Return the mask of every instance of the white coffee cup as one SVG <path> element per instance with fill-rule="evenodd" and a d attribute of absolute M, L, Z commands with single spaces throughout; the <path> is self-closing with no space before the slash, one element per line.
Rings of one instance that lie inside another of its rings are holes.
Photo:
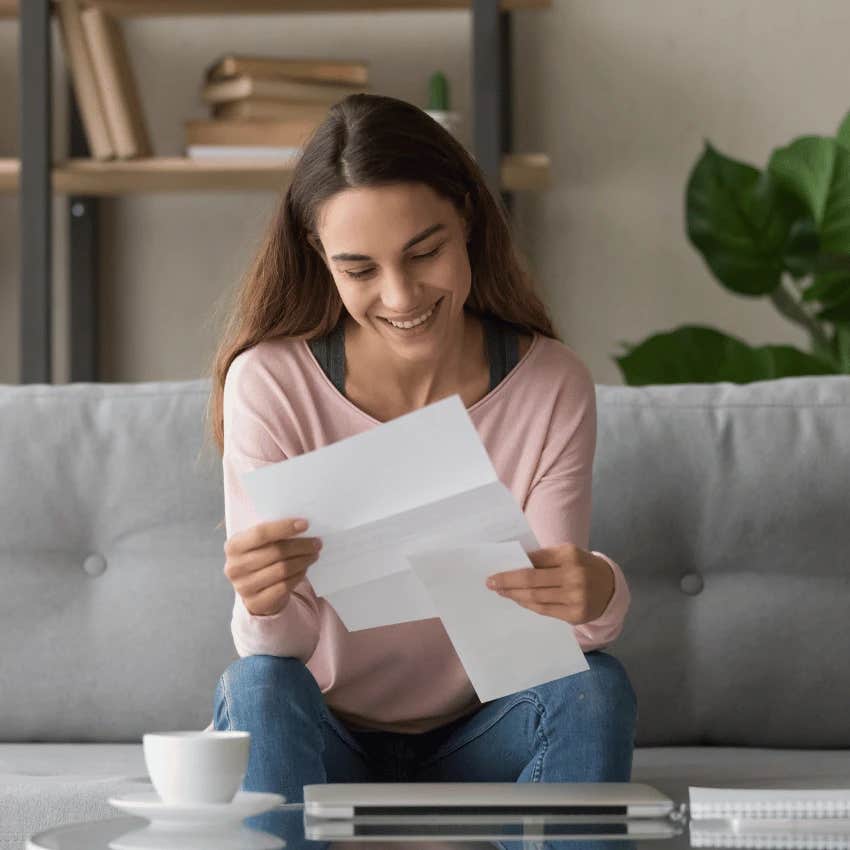
<path fill-rule="evenodd" d="M 231 802 L 239 789 L 247 771 L 250 749 L 250 732 L 244 731 L 178 731 L 143 734 L 143 753 L 152 784 L 163 802 L 170 805 L 221 803 Z"/>

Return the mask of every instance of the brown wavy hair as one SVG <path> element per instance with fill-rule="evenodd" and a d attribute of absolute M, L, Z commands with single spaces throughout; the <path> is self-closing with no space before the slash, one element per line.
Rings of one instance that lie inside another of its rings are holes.
<path fill-rule="evenodd" d="M 534 291 L 533 281 L 513 242 L 504 205 L 488 190 L 482 170 L 455 137 L 417 106 L 403 100 L 361 92 L 348 96 L 331 107 L 327 117 L 308 139 L 294 167 L 290 183 L 239 286 L 212 367 L 212 387 L 207 414 L 211 435 L 219 451 L 223 452 L 223 389 L 228 368 L 238 355 L 263 340 L 283 335 L 308 339 L 328 334 L 346 312 L 330 272 L 307 236 L 316 236 L 316 215 L 321 204 L 343 189 L 415 182 L 426 184 L 463 214 L 468 194 L 471 207 L 469 254 L 472 286 L 465 307 L 474 313 L 496 317 L 522 330 L 558 339 L 547 311 Z"/>

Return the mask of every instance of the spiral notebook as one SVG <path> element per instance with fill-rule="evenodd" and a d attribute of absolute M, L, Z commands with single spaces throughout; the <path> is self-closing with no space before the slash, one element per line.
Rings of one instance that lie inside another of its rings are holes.
<path fill-rule="evenodd" d="M 690 815 L 691 819 L 720 818 L 744 818 L 749 819 L 772 818 L 792 819 L 829 818 L 850 818 L 850 788 L 830 789 L 748 789 L 697 787 L 690 787 Z"/>

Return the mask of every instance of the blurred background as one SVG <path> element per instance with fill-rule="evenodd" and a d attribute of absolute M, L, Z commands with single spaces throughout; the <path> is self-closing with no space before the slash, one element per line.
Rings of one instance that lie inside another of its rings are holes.
<path fill-rule="evenodd" d="M 833 134 L 847 109 L 845 34 L 850 30 L 850 5 L 842 0 L 710 0 L 553 0 L 550 8 L 513 11 L 513 150 L 547 153 L 551 161 L 550 188 L 516 191 L 512 215 L 515 232 L 564 341 L 582 356 L 598 383 L 624 383 L 614 355 L 622 354 L 621 341 L 637 343 L 653 333 L 687 324 L 711 325 L 755 345 L 787 343 L 806 349 L 806 332 L 783 317 L 767 299 L 731 293 L 719 285 L 686 236 L 684 206 L 687 178 L 707 142 L 728 155 L 763 168 L 773 149 L 803 134 Z M 99 357 L 102 381 L 125 382 L 194 378 L 206 374 L 220 328 L 221 313 L 254 249 L 279 196 L 273 190 L 143 193 L 103 199 L 101 210 Z M 471 17 L 467 10 L 219 15 L 125 18 L 121 24 L 153 148 L 158 156 L 183 156 L 186 120 L 209 117 L 200 93 L 204 68 L 227 53 L 357 59 L 369 64 L 369 90 L 427 106 L 429 77 L 440 69 L 451 86 L 452 108 L 462 115 L 458 137 L 470 143 Z M 17 194 L 0 192 L 0 382 L 19 382 L 20 229 Z M 53 201 L 53 383 L 68 382 L 67 196 L 56 194 Z M 0 17 L 0 158 L 19 156 L 18 21 Z M 67 156 L 68 79 L 56 20 L 52 23 L 54 157 Z"/>

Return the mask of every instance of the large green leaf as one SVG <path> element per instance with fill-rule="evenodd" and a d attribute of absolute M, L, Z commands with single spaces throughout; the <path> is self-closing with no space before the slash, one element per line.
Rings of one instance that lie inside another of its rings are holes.
<path fill-rule="evenodd" d="M 832 374 L 836 371 L 827 361 L 789 346 L 770 345 L 753 348 L 740 340 L 706 326 L 684 326 L 670 332 L 656 334 L 637 345 L 626 355 L 615 358 L 628 385 L 722 382 L 742 383 L 791 376 L 814 374 Z"/>
<path fill-rule="evenodd" d="M 811 216 L 806 216 L 792 223 L 790 228 L 784 251 L 783 261 L 786 269 L 795 279 L 801 279 L 813 273 L 818 264 L 819 256 L 819 240 L 817 226 Z"/>
<path fill-rule="evenodd" d="M 818 301 L 824 304 L 830 304 L 844 299 L 845 295 L 850 294 L 850 272 L 842 270 L 834 272 L 823 272 L 818 274 L 802 294 L 802 301 Z"/>
<path fill-rule="evenodd" d="M 850 253 L 821 252 L 817 225 L 811 217 L 807 215 L 793 223 L 790 230 L 783 259 L 787 271 L 798 280 L 811 275 L 820 275 L 825 273 L 832 279 L 839 273 L 846 277 L 850 277 Z"/>
<path fill-rule="evenodd" d="M 840 124 L 836 134 L 836 141 L 844 147 L 850 149 L 850 111 L 848 111 Z"/>
<path fill-rule="evenodd" d="M 748 165 L 723 156 L 706 141 L 705 150 L 689 176 L 686 194 L 686 215 L 687 235 L 720 282 L 729 289 L 739 294 L 758 295 L 769 293 L 780 283 L 783 266 L 782 260 L 792 223 L 800 217 L 800 204 L 780 189 L 769 176 Z"/>
<path fill-rule="evenodd" d="M 850 374 L 850 322 L 836 324 L 835 333 L 835 346 L 841 372 L 846 374 Z"/>
<path fill-rule="evenodd" d="M 797 139 L 788 146 L 774 151 L 768 165 L 768 171 L 776 181 L 806 205 L 818 228 L 821 252 L 838 254 L 850 252 L 850 151 L 832 138 L 809 136 Z"/>
<path fill-rule="evenodd" d="M 832 304 L 818 313 L 816 317 L 822 321 L 839 322 L 850 322 L 850 290 L 848 290 L 844 297 L 840 300 Z"/>

